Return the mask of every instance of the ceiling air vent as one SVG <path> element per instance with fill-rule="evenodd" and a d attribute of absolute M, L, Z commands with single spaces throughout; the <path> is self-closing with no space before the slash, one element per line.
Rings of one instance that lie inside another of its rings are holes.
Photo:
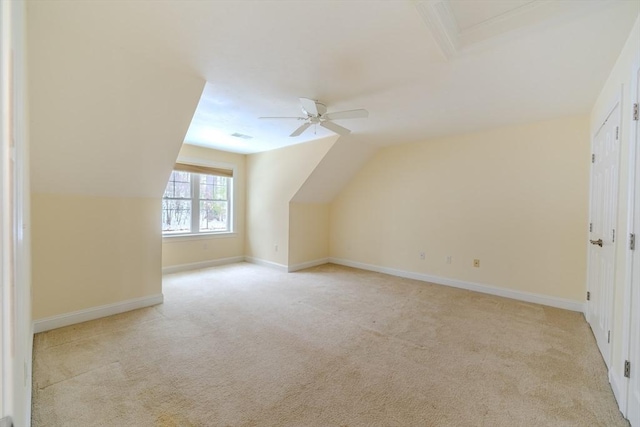
<path fill-rule="evenodd" d="M 239 133 L 232 133 L 231 136 L 242 139 L 248 140 L 254 138 L 251 136 Z"/>

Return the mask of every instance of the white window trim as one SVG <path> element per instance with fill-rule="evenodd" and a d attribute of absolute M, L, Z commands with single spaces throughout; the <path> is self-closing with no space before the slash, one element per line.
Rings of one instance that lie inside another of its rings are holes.
<path fill-rule="evenodd" d="M 163 240 L 172 241 L 232 237 L 236 236 L 237 212 L 235 200 L 237 192 L 237 173 L 238 169 L 236 164 L 229 163 L 225 162 L 211 161 L 199 158 L 178 156 L 176 163 L 181 163 L 199 166 L 226 169 L 231 170 L 233 174 L 229 203 L 231 207 L 231 215 L 229 219 L 229 231 L 213 232 L 185 233 L 174 233 L 168 234 L 162 233 Z"/>
<path fill-rule="evenodd" d="M 163 242 L 175 242 L 197 240 L 206 240 L 226 238 L 232 238 L 237 237 L 238 233 L 225 231 L 225 232 L 198 233 L 194 234 L 189 233 L 183 234 L 171 234 L 163 235 Z"/>

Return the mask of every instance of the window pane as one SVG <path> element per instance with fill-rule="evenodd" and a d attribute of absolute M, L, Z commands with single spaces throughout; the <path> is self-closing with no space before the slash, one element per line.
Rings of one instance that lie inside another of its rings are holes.
<path fill-rule="evenodd" d="M 191 200 L 181 200 L 163 199 L 162 220 L 162 230 L 166 233 L 182 233 L 191 231 Z"/>
<path fill-rule="evenodd" d="M 179 198 L 190 198 L 191 196 L 191 184 L 188 182 L 176 182 L 175 185 L 174 196 L 172 197 Z"/>
<path fill-rule="evenodd" d="M 174 176 L 176 172 L 174 170 L 171 175 L 167 184 L 164 195 L 163 196 L 164 198 L 169 197 L 169 198 L 174 197 L 174 184 L 175 180 Z"/>
<path fill-rule="evenodd" d="M 205 175 L 201 175 L 200 182 L 200 200 L 213 200 L 226 201 L 228 198 L 228 186 L 231 178 L 217 176 Z"/>
<path fill-rule="evenodd" d="M 190 182 L 191 175 L 189 172 L 179 171 L 174 171 L 173 173 L 175 181 L 178 182 Z"/>
<path fill-rule="evenodd" d="M 228 209 L 228 205 L 227 201 L 200 201 L 200 231 L 225 231 L 229 230 Z"/>
<path fill-rule="evenodd" d="M 209 200 L 213 199 L 214 190 L 214 186 L 213 185 L 204 183 L 201 180 L 200 189 L 200 199 Z"/>
<path fill-rule="evenodd" d="M 186 172 L 173 171 L 171 175 L 164 194 L 163 198 L 191 198 L 191 193 L 190 174 Z"/>
<path fill-rule="evenodd" d="M 226 180 L 222 182 L 214 187 L 214 191 L 213 198 L 217 200 L 227 200 L 227 188 L 228 188 Z"/>

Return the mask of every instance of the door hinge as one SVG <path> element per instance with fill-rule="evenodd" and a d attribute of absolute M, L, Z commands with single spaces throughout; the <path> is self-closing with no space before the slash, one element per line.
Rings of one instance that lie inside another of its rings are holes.
<path fill-rule="evenodd" d="M 589 225 L 589 232 L 592 232 L 593 230 L 593 225 L 591 222 Z"/>
<path fill-rule="evenodd" d="M 624 377 L 629 378 L 630 378 L 630 361 L 625 361 L 624 368 Z"/>
<path fill-rule="evenodd" d="M 595 154 L 592 154 L 591 159 L 592 163 L 595 163 Z"/>
<path fill-rule="evenodd" d="M 619 138 L 619 127 L 616 127 L 615 139 L 618 140 Z"/>
<path fill-rule="evenodd" d="M 640 110 L 639 103 L 634 103 L 633 108 L 633 120 L 635 121 L 639 121 L 640 119 Z"/>
<path fill-rule="evenodd" d="M 629 238 L 629 249 L 631 250 L 635 250 L 635 235 L 634 233 L 630 233 Z"/>
<path fill-rule="evenodd" d="M 612 242 L 615 242 L 615 229 L 613 229 L 612 232 Z"/>
<path fill-rule="evenodd" d="M 608 341 L 606 342 L 610 343 L 610 331 L 611 333 L 610 329 L 608 332 Z"/>
<path fill-rule="evenodd" d="M 587 291 L 587 295 L 586 297 L 587 301 L 590 301 L 590 293 L 591 292 Z"/>

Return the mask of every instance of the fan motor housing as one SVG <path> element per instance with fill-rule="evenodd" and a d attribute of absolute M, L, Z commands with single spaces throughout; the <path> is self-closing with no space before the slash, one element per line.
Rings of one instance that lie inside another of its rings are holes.
<path fill-rule="evenodd" d="M 316 102 L 317 109 L 320 116 L 324 115 L 327 111 L 327 109 L 326 105 L 318 102 Z"/>
<path fill-rule="evenodd" d="M 327 108 L 326 105 L 321 103 L 317 101 L 315 101 L 316 108 L 318 112 L 318 118 L 327 112 Z M 307 115 L 311 117 L 315 116 L 308 112 L 303 108 L 302 107 L 302 111 Z"/>

